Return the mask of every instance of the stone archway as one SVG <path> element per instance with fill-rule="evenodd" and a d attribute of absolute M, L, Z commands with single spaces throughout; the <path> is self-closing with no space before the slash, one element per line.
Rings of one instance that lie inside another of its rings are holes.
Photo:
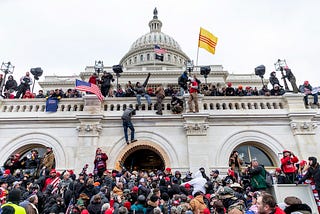
<path fill-rule="evenodd" d="M 7 143 L 2 147 L 1 146 L 0 155 L 0 163 L 4 163 L 9 157 L 11 154 L 20 153 L 22 154 L 27 152 L 33 148 L 38 147 L 43 148 L 48 147 L 52 147 L 55 157 L 56 168 L 59 169 L 65 169 L 67 165 L 68 159 L 62 146 L 55 138 L 48 134 L 44 133 L 39 133 L 35 132 L 19 136 Z"/>
<path fill-rule="evenodd" d="M 265 133 L 258 131 L 253 130 L 251 131 L 242 131 L 235 133 L 228 137 L 222 145 L 223 145 L 219 150 L 216 157 L 216 161 L 217 165 L 222 166 L 224 166 L 228 165 L 228 158 L 226 158 L 226 154 L 231 154 L 234 149 L 238 146 L 242 144 L 250 142 L 254 142 L 254 145 L 257 146 L 269 155 L 269 156 L 275 165 L 279 165 L 279 160 L 278 155 L 284 149 L 282 145 L 273 137 Z"/>
<path fill-rule="evenodd" d="M 148 147 L 151 151 L 155 151 L 162 159 L 164 163 L 165 167 L 169 167 L 173 169 L 178 168 L 179 164 L 179 157 L 178 159 L 179 154 L 178 153 L 171 142 L 166 137 L 153 132 L 143 131 L 139 131 L 135 133 L 138 141 L 128 145 L 125 142 L 124 137 L 119 138 L 109 150 L 105 149 L 109 156 L 108 163 L 108 169 L 120 169 L 119 161 L 123 160 L 126 154 L 129 155 L 128 151 L 134 147 L 147 148 L 142 146 L 150 146 Z"/>
<path fill-rule="evenodd" d="M 117 169 L 121 169 L 121 167 L 120 163 L 123 164 L 130 156 L 131 155 L 142 150 L 149 150 L 151 154 L 152 153 L 157 156 L 161 159 L 161 163 L 160 165 L 164 167 L 168 167 L 172 164 L 168 155 L 168 154 L 163 148 L 156 144 L 146 140 L 138 140 L 138 141 L 125 147 L 116 155 L 115 159 L 115 163 L 113 167 L 113 168 Z"/>
<path fill-rule="evenodd" d="M 142 170 L 146 171 L 153 170 L 164 170 L 165 166 L 165 161 L 162 155 L 163 154 L 160 154 L 158 150 L 153 147 L 149 145 L 140 145 L 132 147 L 123 155 L 123 156 L 121 160 L 120 161 L 126 169 L 128 169 L 131 171 L 135 170 L 137 171 Z"/>

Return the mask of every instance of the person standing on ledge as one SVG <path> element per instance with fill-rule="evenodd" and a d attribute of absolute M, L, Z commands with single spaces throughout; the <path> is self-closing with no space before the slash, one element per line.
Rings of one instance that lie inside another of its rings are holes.
<path fill-rule="evenodd" d="M 192 79 L 190 76 L 189 81 L 190 79 L 189 94 L 189 99 L 188 101 L 189 109 L 188 113 L 195 113 L 199 112 L 198 101 L 198 92 L 199 86 L 195 75 L 194 74 Z"/>
<path fill-rule="evenodd" d="M 122 118 L 123 124 L 124 134 L 127 146 L 130 143 L 128 139 L 128 128 L 130 129 L 131 133 L 131 143 L 138 141 L 134 137 L 135 130 L 131 121 L 132 114 L 133 115 L 135 115 L 135 110 L 133 108 L 129 107 L 127 108 L 126 108 L 121 118 Z"/>
<path fill-rule="evenodd" d="M 156 114 L 161 115 L 162 115 L 162 104 L 164 97 L 165 99 L 165 94 L 164 90 L 162 86 L 161 86 L 157 87 L 157 88 L 155 92 L 157 100 L 156 105 L 157 110 Z"/>

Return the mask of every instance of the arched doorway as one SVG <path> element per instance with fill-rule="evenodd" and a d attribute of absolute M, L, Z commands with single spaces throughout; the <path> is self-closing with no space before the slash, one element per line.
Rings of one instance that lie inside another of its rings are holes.
<path fill-rule="evenodd" d="M 47 151 L 47 147 L 43 145 L 39 144 L 28 144 L 16 149 L 13 153 L 9 154 L 8 155 L 6 160 L 3 165 L 4 169 L 9 169 L 13 173 L 17 170 L 25 172 L 27 171 L 31 172 L 32 177 L 33 176 L 37 176 L 40 170 L 41 165 L 41 161 Z M 53 168 L 55 168 L 55 160 L 54 158 L 54 163 Z"/>
<path fill-rule="evenodd" d="M 131 171 L 136 170 L 141 170 L 146 171 L 153 170 L 151 171 L 160 170 L 164 170 L 165 166 L 165 162 L 164 159 L 160 153 L 156 149 L 152 147 L 147 145 L 142 145 L 144 146 L 140 146 L 134 147 L 127 151 L 127 152 L 123 157 L 121 161 L 121 162 L 125 168 Z"/>
<path fill-rule="evenodd" d="M 241 144 L 234 149 L 237 151 L 238 151 L 239 157 L 244 161 L 242 162 L 246 163 L 250 162 L 252 159 L 256 159 L 258 160 L 260 164 L 264 165 L 266 167 L 274 167 L 275 165 L 274 161 L 268 151 L 267 151 L 260 145 L 256 143 L 252 142 L 249 142 Z"/>

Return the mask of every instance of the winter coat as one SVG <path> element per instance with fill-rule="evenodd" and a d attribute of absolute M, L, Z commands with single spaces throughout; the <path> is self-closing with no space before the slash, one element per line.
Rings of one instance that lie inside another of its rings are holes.
<path fill-rule="evenodd" d="M 190 202 L 190 205 L 192 209 L 193 213 L 198 213 L 196 214 L 203 213 L 204 213 L 204 209 L 208 208 L 207 207 L 205 203 L 204 204 L 203 196 L 201 195 L 196 196 L 194 199 L 193 198 Z"/>
<path fill-rule="evenodd" d="M 49 171 L 53 168 L 54 164 L 55 157 L 53 151 L 49 151 L 51 152 L 45 154 L 42 161 L 42 166 L 45 166 Z"/>
<path fill-rule="evenodd" d="M 150 201 L 146 202 L 148 203 L 148 205 L 146 209 L 146 214 L 153 214 L 154 208 L 158 207 L 158 205 L 154 202 Z"/>
<path fill-rule="evenodd" d="M 18 90 L 17 89 L 17 84 L 16 80 L 12 80 L 8 79 L 5 85 L 5 90 L 10 90 L 10 89 L 14 91 Z"/>
<path fill-rule="evenodd" d="M 156 97 L 158 97 L 162 99 L 165 98 L 165 93 L 163 87 L 157 87 L 156 92 L 155 90 Z"/>
<path fill-rule="evenodd" d="M 148 81 L 150 77 L 150 73 L 148 73 L 148 75 L 145 81 L 142 85 L 138 86 L 137 84 L 136 86 L 134 90 L 135 90 L 137 94 L 144 95 L 146 93 L 145 88 L 147 85 Z"/>
<path fill-rule="evenodd" d="M 133 211 L 135 213 L 144 213 L 145 214 L 147 209 L 146 208 L 143 204 L 135 204 L 131 206 L 131 211 Z"/>
<path fill-rule="evenodd" d="M 257 166 L 259 167 L 249 169 L 249 173 L 251 178 L 251 188 L 252 186 L 254 190 L 265 189 L 267 188 L 266 179 L 266 173 L 265 169 L 261 166 Z"/>
<path fill-rule="evenodd" d="M 285 174 L 290 173 L 294 173 L 296 171 L 296 167 L 293 165 L 296 163 L 298 163 L 299 159 L 295 156 L 286 156 L 281 159 L 281 167 L 283 171 Z"/>
<path fill-rule="evenodd" d="M 320 190 L 320 167 L 318 162 L 315 166 L 316 167 L 309 167 L 306 173 L 303 177 L 299 182 L 299 183 L 303 183 L 306 180 L 312 177 L 313 177 L 313 178 L 315 182 L 315 186 L 317 191 L 319 192 Z"/>
<path fill-rule="evenodd" d="M 134 109 L 129 107 L 128 108 L 127 107 L 123 113 L 122 117 L 121 117 L 123 121 L 128 122 L 132 121 L 131 120 L 132 114 L 134 111 Z"/>
<path fill-rule="evenodd" d="M 195 178 L 194 178 L 191 180 L 187 182 L 181 184 L 181 186 L 185 186 L 186 183 L 187 185 L 187 183 L 191 185 L 192 187 L 193 185 L 193 190 L 192 194 L 193 196 L 196 192 L 200 191 L 205 194 L 206 192 L 205 185 L 207 181 L 204 177 L 203 179 L 202 173 L 199 171 L 195 173 Z"/>
<path fill-rule="evenodd" d="M 311 214 L 312 212 L 311 208 L 306 204 L 294 204 L 292 205 L 291 205 L 285 208 L 284 211 L 287 214 L 289 214 L 293 212 L 299 212 L 303 214 Z"/>
<path fill-rule="evenodd" d="M 90 214 L 99 214 L 101 213 L 101 209 L 102 205 L 101 203 L 97 203 L 93 202 L 89 204 L 87 208 L 87 210 L 88 210 Z"/>
<path fill-rule="evenodd" d="M 30 203 L 26 206 L 26 208 L 25 209 L 27 214 L 38 214 L 39 213 L 36 206 L 34 204 Z"/>
<path fill-rule="evenodd" d="M 106 162 L 108 159 L 108 155 L 107 157 L 106 153 L 102 153 L 100 154 L 96 154 L 96 157 L 94 161 L 94 165 L 96 170 L 104 170 L 102 171 L 106 170 L 107 167 Z"/>
<path fill-rule="evenodd" d="M 108 73 L 106 74 L 104 74 L 101 78 L 101 86 L 104 87 L 109 87 L 114 80 L 113 76 L 111 75 L 113 74 Z"/>

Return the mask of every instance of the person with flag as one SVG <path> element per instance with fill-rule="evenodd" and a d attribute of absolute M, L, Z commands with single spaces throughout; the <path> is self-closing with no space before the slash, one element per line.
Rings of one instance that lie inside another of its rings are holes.
<path fill-rule="evenodd" d="M 101 102 L 104 98 L 99 88 L 96 84 L 93 84 L 88 82 L 82 81 L 77 79 L 76 81 L 76 85 L 75 89 L 81 91 L 90 92 L 96 95 Z"/>

